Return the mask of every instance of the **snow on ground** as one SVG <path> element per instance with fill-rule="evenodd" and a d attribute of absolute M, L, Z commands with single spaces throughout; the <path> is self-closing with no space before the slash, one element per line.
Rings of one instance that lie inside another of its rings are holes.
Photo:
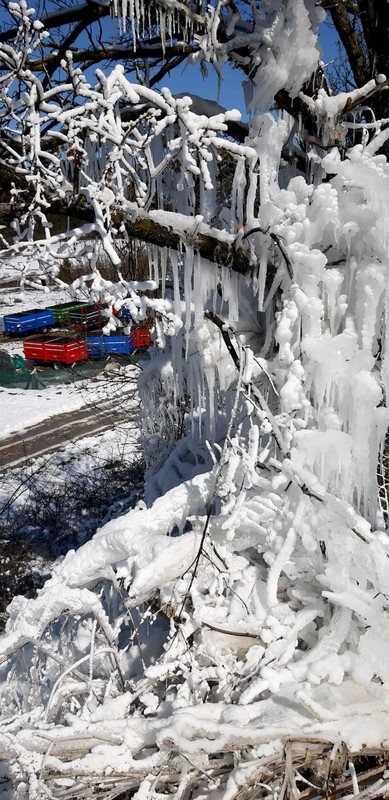
<path fill-rule="evenodd" d="M 15 432 L 29 427 L 40 422 L 45 419 L 61 413 L 75 410 L 81 408 L 87 402 L 91 402 L 91 396 L 89 392 L 83 391 L 79 386 L 56 386 L 48 387 L 42 390 L 32 390 L 27 392 L 23 389 L 12 389 L 0 388 L 1 420 L 0 438 L 4 438 Z"/>
<path fill-rule="evenodd" d="M 14 389 L 0 387 L 0 405 L 1 411 L 0 420 L 0 440 L 15 432 L 28 428 L 50 417 L 66 412 L 75 411 L 89 404 L 99 404 L 112 398 L 118 390 L 114 380 L 103 374 L 91 380 L 82 381 L 69 385 L 55 385 L 36 390 Z M 126 394 L 134 392 L 136 385 L 136 380 L 139 370 L 136 366 L 130 365 L 124 368 L 126 380 L 120 383 L 120 393 Z"/>
<path fill-rule="evenodd" d="M 55 452 L 39 456 L 27 467 L 10 469 L 3 475 L 0 485 L 0 514 L 9 497 L 13 498 L 14 510 L 22 509 L 31 490 L 35 492 L 39 486 L 46 485 L 53 495 L 61 485 L 80 482 L 81 476 L 89 474 L 92 478 L 96 471 L 112 464 L 120 464 L 123 468 L 140 458 L 139 430 L 136 416 L 134 418 L 102 433 L 87 436 L 76 442 L 70 441 Z M 94 509 L 89 509 L 89 513 L 92 518 Z M 85 524 L 89 521 L 85 518 Z"/>
<path fill-rule="evenodd" d="M 0 317 L 9 314 L 24 311 L 35 308 L 44 308 L 52 304 L 70 302 L 72 298 L 66 290 L 55 287 L 38 289 L 27 289 L 20 291 L 18 287 L 9 287 L 2 282 L 1 273 L 0 275 Z"/>

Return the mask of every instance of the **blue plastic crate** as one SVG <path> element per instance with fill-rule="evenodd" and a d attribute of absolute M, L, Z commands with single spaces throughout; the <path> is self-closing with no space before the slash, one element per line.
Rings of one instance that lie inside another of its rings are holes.
<path fill-rule="evenodd" d="M 89 356 L 92 357 L 102 357 L 114 354 L 129 355 L 136 349 L 127 335 L 88 335 L 86 338 Z"/>
<path fill-rule="evenodd" d="M 15 313 L 4 316 L 3 320 L 4 324 L 4 334 L 9 335 L 14 334 L 19 335 L 30 332 L 39 331 L 53 327 L 55 323 L 54 315 L 52 311 L 47 309 L 31 309 L 28 311 Z"/>

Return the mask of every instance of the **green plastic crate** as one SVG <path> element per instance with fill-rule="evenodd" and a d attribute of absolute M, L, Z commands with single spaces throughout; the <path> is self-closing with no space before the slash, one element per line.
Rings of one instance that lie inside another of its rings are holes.
<path fill-rule="evenodd" d="M 47 310 L 51 310 L 54 316 L 55 324 L 60 327 L 67 325 L 68 321 L 69 314 L 76 311 L 79 311 L 87 306 L 89 304 L 86 302 L 71 302 L 59 304 L 47 307 Z"/>

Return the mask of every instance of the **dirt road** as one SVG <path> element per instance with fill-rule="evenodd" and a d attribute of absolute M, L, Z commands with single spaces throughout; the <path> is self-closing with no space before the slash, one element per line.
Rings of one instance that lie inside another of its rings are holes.
<path fill-rule="evenodd" d="M 8 469 L 12 467 L 21 466 L 36 457 L 52 452 L 73 441 L 102 432 L 113 427 L 119 422 L 124 422 L 137 414 L 137 405 L 133 406 L 125 402 L 120 406 L 116 399 L 87 405 L 78 410 L 57 415 L 10 436 L 0 441 L 0 470 Z M 126 393 L 125 400 L 135 398 L 136 390 Z"/>

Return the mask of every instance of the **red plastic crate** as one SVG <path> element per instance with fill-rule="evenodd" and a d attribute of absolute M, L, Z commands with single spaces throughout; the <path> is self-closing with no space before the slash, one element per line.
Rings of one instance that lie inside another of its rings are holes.
<path fill-rule="evenodd" d="M 96 303 L 94 304 L 86 305 L 78 310 L 70 312 L 68 318 L 70 327 L 77 332 L 92 329 L 96 327 L 101 326 L 107 321 L 102 315 L 102 306 Z"/>
<path fill-rule="evenodd" d="M 87 344 L 84 339 L 74 340 L 69 337 L 38 336 L 27 340 L 23 344 L 24 354 L 25 358 L 35 361 L 54 363 L 61 363 L 70 365 L 78 361 L 82 361 L 88 358 Z"/>
<path fill-rule="evenodd" d="M 150 333 L 148 328 L 138 328 L 132 330 L 131 335 L 132 341 L 135 348 L 143 348 L 151 346 L 151 340 Z"/>

